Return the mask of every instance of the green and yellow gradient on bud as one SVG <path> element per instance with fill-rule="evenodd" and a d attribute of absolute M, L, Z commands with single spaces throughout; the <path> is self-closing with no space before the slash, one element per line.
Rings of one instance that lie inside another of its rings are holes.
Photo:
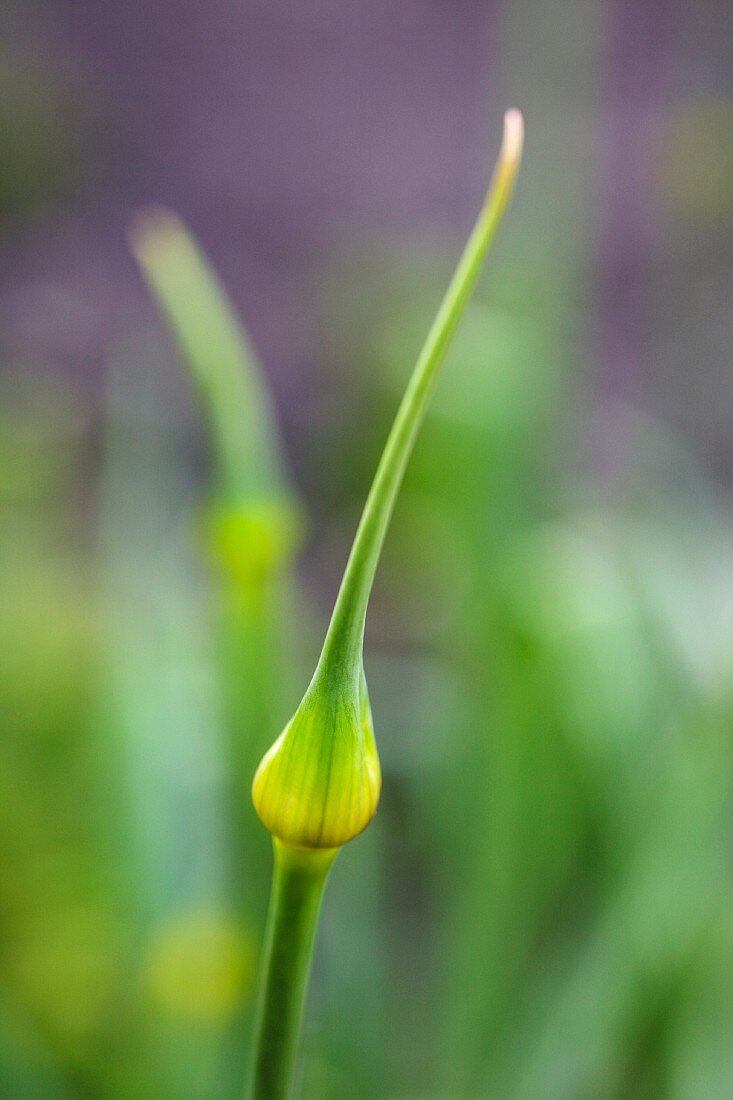
<path fill-rule="evenodd" d="M 486 199 L 419 356 L 386 443 L 361 517 L 315 674 L 296 713 L 264 757 L 253 779 L 253 800 L 259 817 L 275 838 L 276 863 L 263 966 L 249 1093 L 252 1100 L 282 1100 L 291 1095 L 297 1042 L 320 903 L 330 867 L 339 849 L 365 829 L 378 807 L 381 778 L 363 666 L 363 639 L 367 607 L 381 550 L 402 479 L 437 380 L 438 373 L 512 193 L 520 163 L 524 128 L 521 113 L 512 109 L 505 114 L 502 146 Z"/>
<path fill-rule="evenodd" d="M 356 691 L 336 682 L 326 686 L 316 677 L 293 718 L 263 759 L 253 783 L 253 798 L 258 814 L 271 833 L 286 843 L 305 848 L 338 848 L 360 833 L 375 814 L 381 788 L 381 775 L 365 679 L 361 671 Z"/>

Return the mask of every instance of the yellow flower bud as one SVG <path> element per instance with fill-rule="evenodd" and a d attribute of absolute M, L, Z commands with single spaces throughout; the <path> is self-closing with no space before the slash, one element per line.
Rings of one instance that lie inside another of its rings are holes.
<path fill-rule="evenodd" d="M 293 718 L 264 757 L 256 773 L 252 792 L 256 811 L 269 831 L 285 844 L 304 849 L 337 849 L 364 829 L 376 811 L 381 781 L 362 660 L 364 626 L 369 598 L 379 557 L 404 472 L 448 347 L 514 187 L 523 143 L 523 118 L 517 110 L 506 112 L 502 148 L 484 205 L 421 352 L 387 440 L 358 527 L 315 676 Z"/>
<path fill-rule="evenodd" d="M 381 775 L 365 681 L 362 675 L 354 691 L 345 692 L 337 687 L 319 684 L 316 678 L 286 728 L 264 757 L 255 775 L 252 791 L 256 812 L 272 834 L 290 845 L 311 848 L 338 848 L 360 833 L 375 815 L 381 787 Z"/>
<path fill-rule="evenodd" d="M 256 811 L 274 837 L 275 868 L 264 955 L 263 982 L 257 1008 L 248 1096 L 255 1100 L 273 1100 L 291 1095 L 299 1032 L 318 917 L 329 868 L 340 847 L 363 830 L 376 812 L 381 780 L 362 659 L 365 617 L 376 568 L 402 478 L 448 347 L 514 187 L 522 149 L 523 121 L 518 111 L 506 113 L 502 148 L 489 192 L 417 362 L 384 449 L 358 527 L 314 677 L 291 721 L 264 757 L 256 773 L 252 791 Z"/>

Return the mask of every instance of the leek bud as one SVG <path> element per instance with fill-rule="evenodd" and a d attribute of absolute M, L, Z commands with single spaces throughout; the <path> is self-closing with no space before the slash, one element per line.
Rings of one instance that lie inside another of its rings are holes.
<path fill-rule="evenodd" d="M 312 849 L 337 849 L 362 831 L 375 813 L 382 783 L 362 662 L 364 622 L 375 571 L 403 474 L 435 386 L 438 371 L 512 192 L 519 165 L 523 138 L 523 121 L 520 112 L 511 109 L 505 116 L 503 144 L 487 197 L 415 367 L 386 444 L 358 528 L 315 675 L 292 719 L 263 759 L 255 775 L 252 790 L 255 809 L 270 833 L 289 846 Z"/>
<path fill-rule="evenodd" d="M 348 676 L 345 683 L 334 682 L 317 674 L 293 717 L 260 763 L 253 785 L 253 799 L 258 815 L 272 834 L 290 845 L 312 848 L 338 848 L 363 830 L 376 812 L 381 786 L 381 774 L 365 680 L 362 671 L 355 685 Z"/>

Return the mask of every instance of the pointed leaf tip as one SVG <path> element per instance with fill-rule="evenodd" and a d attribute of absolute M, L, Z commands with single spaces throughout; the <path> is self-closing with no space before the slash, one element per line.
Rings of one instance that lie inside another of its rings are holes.
<path fill-rule="evenodd" d="M 503 160 L 518 163 L 521 157 L 524 138 L 524 119 L 521 111 L 516 108 L 510 108 L 505 113 L 501 156 Z"/>

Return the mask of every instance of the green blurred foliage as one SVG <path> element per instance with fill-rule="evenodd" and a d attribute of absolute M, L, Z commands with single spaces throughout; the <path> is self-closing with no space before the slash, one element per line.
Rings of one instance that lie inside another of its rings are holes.
<path fill-rule="evenodd" d="M 733 888 L 730 868 L 733 531 L 725 496 L 669 427 L 620 402 L 590 426 L 591 453 L 582 453 L 589 384 L 571 356 L 563 300 L 570 280 L 560 261 L 551 287 L 541 258 L 499 261 L 461 329 L 398 506 L 368 622 L 367 664 L 385 784 L 376 822 L 337 860 L 324 909 L 303 1052 L 302 1095 L 320 1100 L 422 1097 L 504 1100 L 726 1100 L 733 1092 L 731 1043 Z M 269 841 L 249 808 L 248 770 L 296 702 L 329 611 L 327 598 L 306 600 L 290 554 L 271 554 L 272 514 L 260 501 L 220 499 L 215 482 L 198 489 L 189 443 L 202 412 L 186 399 L 181 365 L 157 333 L 132 335 L 111 360 L 102 425 L 91 423 L 80 400 L 20 371 L 9 372 L 0 417 L 0 700 L 3 795 L 0 805 L 0 1094 L 23 1100 L 39 1097 L 185 1100 L 241 1095 L 252 985 L 268 885 Z M 340 269 L 323 289 L 328 390 L 344 402 L 310 434 L 311 453 L 299 475 L 320 518 L 307 554 L 308 578 L 337 577 L 383 436 L 434 305 L 442 250 L 425 259 L 406 247 L 410 259 L 372 272 L 363 254 L 358 295 Z M 624 441 L 620 473 L 603 470 L 604 432 Z M 95 447 L 101 452 L 92 495 L 85 479 Z M 262 463 L 279 452 L 271 426 Z M 242 567 L 249 555 L 278 569 Z M 206 423 L 209 454 L 218 441 Z"/>

